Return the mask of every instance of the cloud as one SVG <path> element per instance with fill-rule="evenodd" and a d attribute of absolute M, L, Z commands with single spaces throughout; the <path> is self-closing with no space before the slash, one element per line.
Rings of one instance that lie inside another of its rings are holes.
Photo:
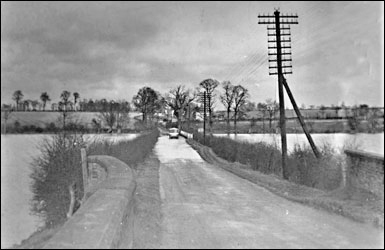
<path fill-rule="evenodd" d="M 242 84 L 249 88 L 253 101 L 259 102 L 275 96 L 276 78 L 268 75 L 266 26 L 257 24 L 259 13 L 272 12 L 277 2 L 207 2 L 34 2 L 1 2 L 1 66 L 2 102 L 11 102 L 12 93 L 19 88 L 27 99 L 38 99 L 41 92 L 48 91 L 53 100 L 57 100 L 62 90 L 77 91 L 85 98 L 130 99 L 145 84 L 164 93 L 181 83 L 192 89 L 203 79 L 211 77 L 220 81 L 230 80 L 235 84 Z M 293 82 L 292 89 L 296 96 L 308 104 L 331 103 L 343 96 L 353 101 L 366 97 L 371 103 L 381 103 L 384 97 L 372 95 L 381 88 L 383 59 L 377 51 L 383 44 L 383 39 L 377 29 L 383 25 L 383 13 L 378 12 L 378 4 L 363 3 L 301 2 L 279 2 L 283 12 L 298 12 L 300 24 L 292 27 L 293 67 L 294 74 L 287 77 Z M 354 91 L 346 91 L 347 81 L 361 91 L 360 96 Z M 314 99 L 309 93 L 318 93 Z"/>

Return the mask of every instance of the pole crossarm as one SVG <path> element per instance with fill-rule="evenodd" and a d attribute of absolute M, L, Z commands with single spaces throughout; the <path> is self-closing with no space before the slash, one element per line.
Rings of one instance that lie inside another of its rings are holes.
<path fill-rule="evenodd" d="M 291 62 L 292 61 L 291 57 L 290 59 L 281 59 L 282 62 L 289 61 Z M 267 61 L 272 62 L 277 62 L 277 60 L 272 60 L 270 59 Z"/>
<path fill-rule="evenodd" d="M 292 47 L 290 46 L 281 46 L 281 49 L 289 49 Z M 269 46 L 268 49 L 276 49 L 279 47 L 273 46 Z"/>
<path fill-rule="evenodd" d="M 280 55 L 291 55 L 291 52 L 281 52 Z M 268 53 L 269 56 L 276 56 L 279 54 L 275 53 Z"/>
<path fill-rule="evenodd" d="M 279 18 L 298 18 L 298 15 L 294 15 L 290 14 L 292 15 L 280 15 Z M 277 16 L 273 15 L 258 15 L 258 18 L 274 18 Z"/>
<path fill-rule="evenodd" d="M 284 40 L 281 39 L 281 43 L 284 42 L 291 42 L 291 38 L 289 37 L 288 39 Z M 268 40 L 268 42 L 272 42 L 276 43 L 278 41 L 274 40 Z"/>

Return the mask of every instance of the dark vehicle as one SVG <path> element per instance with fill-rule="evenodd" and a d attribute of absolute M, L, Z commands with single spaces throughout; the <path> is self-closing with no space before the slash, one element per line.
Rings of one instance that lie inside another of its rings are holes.
<path fill-rule="evenodd" d="M 177 128 L 170 128 L 169 131 L 169 139 L 175 138 L 178 139 L 179 137 L 179 132 Z"/>

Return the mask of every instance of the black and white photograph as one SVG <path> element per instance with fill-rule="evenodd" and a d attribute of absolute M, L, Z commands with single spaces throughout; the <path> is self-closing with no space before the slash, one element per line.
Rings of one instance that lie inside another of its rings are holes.
<path fill-rule="evenodd" d="M 1 1 L 1 249 L 230 249 L 384 249 L 384 1 Z"/>

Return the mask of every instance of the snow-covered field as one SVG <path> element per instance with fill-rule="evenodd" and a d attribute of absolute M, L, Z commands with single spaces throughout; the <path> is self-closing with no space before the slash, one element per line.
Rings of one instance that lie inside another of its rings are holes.
<path fill-rule="evenodd" d="M 363 133 L 354 134 L 336 133 L 330 133 L 326 134 L 312 134 L 312 137 L 317 147 L 321 147 L 326 144 L 328 144 L 338 151 L 345 149 L 343 148 L 357 149 L 377 154 L 384 155 L 384 133 L 369 134 Z M 256 142 L 265 142 L 270 144 L 277 145 L 279 149 L 281 144 L 281 139 L 280 134 L 239 134 L 235 136 L 232 133 L 229 138 L 241 141 Z M 287 143 L 288 151 L 291 152 L 293 151 L 296 144 L 308 146 L 310 146 L 305 135 L 303 134 L 287 134 Z M 216 136 L 221 136 L 225 137 L 228 134 L 213 134 Z"/>
<path fill-rule="evenodd" d="M 38 157 L 40 152 L 37 146 L 46 138 L 51 138 L 50 135 L 39 135 L 35 134 L 29 135 L 1 135 L 1 248 L 7 248 L 19 243 L 24 239 L 28 238 L 38 227 L 41 223 L 37 217 L 30 214 L 30 201 L 32 197 L 32 193 L 30 189 L 31 181 L 30 177 L 31 171 L 30 164 L 33 158 Z M 105 134 L 86 134 L 84 140 L 91 141 L 95 139 L 100 140 L 108 140 L 116 142 L 123 140 L 130 140 L 135 138 L 139 134 L 119 134 L 115 135 Z"/>

